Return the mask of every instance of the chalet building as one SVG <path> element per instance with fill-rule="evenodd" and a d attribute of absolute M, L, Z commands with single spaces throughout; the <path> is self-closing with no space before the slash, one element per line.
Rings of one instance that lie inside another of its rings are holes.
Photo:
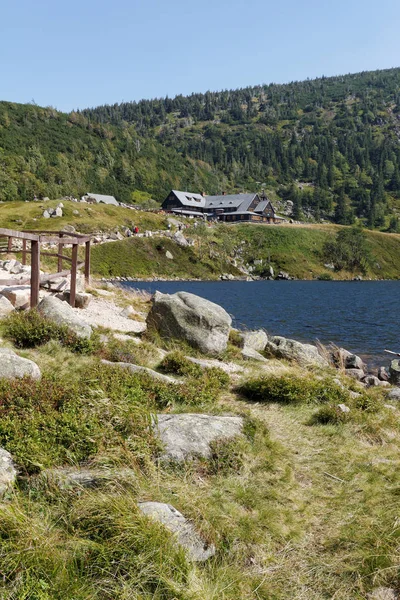
<path fill-rule="evenodd" d="M 282 222 L 284 219 L 276 215 L 275 211 L 270 201 L 265 195 L 261 196 L 255 193 L 247 194 L 208 196 L 172 190 L 163 203 L 162 208 L 167 211 L 188 216 L 196 216 L 206 218 L 214 218 L 228 222 L 245 222 L 243 221 L 275 223 Z"/>

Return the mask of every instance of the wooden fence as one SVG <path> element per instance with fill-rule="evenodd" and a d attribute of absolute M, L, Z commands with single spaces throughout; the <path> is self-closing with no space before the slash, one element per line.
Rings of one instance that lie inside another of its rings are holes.
<path fill-rule="evenodd" d="M 90 275 L 90 250 L 91 240 L 90 236 L 62 231 L 19 231 L 0 228 L 0 253 L 22 253 L 21 264 L 26 265 L 28 253 L 31 258 L 31 273 L 30 277 L 17 282 L 13 279 L 5 280 L 0 280 L 0 285 L 12 286 L 25 285 L 30 282 L 31 293 L 30 298 L 30 308 L 37 307 L 39 300 L 39 294 L 40 286 L 54 279 L 71 275 L 70 292 L 70 305 L 75 307 L 76 291 L 76 282 L 78 269 L 84 267 L 85 283 L 89 285 Z M 40 276 L 40 255 L 58 258 L 58 273 Z M 78 263 L 78 246 L 85 243 L 85 260 Z M 58 252 L 43 251 L 42 244 L 57 244 Z M 62 254 L 64 245 L 72 245 L 72 256 L 70 257 Z M 12 249 L 13 239 L 22 240 L 22 249 Z M 63 261 L 71 264 L 69 269 L 63 270 Z"/>

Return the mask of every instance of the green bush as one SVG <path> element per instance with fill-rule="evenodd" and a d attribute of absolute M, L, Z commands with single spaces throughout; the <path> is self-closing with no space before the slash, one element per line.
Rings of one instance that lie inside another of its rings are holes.
<path fill-rule="evenodd" d="M 28 311 L 14 311 L 3 323 L 5 337 L 10 340 L 19 348 L 34 348 L 45 344 L 51 340 L 58 340 L 64 346 L 77 353 L 84 354 L 92 354 L 100 348 L 99 336 L 93 331 L 91 338 L 80 338 L 66 326 L 62 326 L 55 323 L 45 317 L 35 309 Z"/>
<path fill-rule="evenodd" d="M 321 403 L 332 402 L 343 403 L 347 402 L 349 397 L 347 392 L 332 381 L 326 380 L 318 380 L 286 375 L 282 376 L 271 375 L 251 380 L 241 385 L 238 389 L 239 393 L 243 394 L 248 399 L 259 402 L 273 402 L 285 404 L 316 403 Z"/>
<path fill-rule="evenodd" d="M 310 420 L 310 424 L 319 424 L 326 425 L 330 424 L 335 425 L 346 423 L 350 418 L 350 413 L 346 413 L 341 411 L 337 405 L 328 404 L 318 409 L 312 416 Z"/>
<path fill-rule="evenodd" d="M 194 363 L 187 358 L 183 353 L 179 351 L 175 351 L 168 354 L 161 362 L 159 366 L 161 370 L 167 373 L 172 373 L 177 375 L 186 376 L 199 377 L 202 375 L 203 371 L 202 367 Z"/>

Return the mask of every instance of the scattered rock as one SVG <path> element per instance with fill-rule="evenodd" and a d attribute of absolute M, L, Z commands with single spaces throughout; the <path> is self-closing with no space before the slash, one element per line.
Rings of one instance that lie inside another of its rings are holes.
<path fill-rule="evenodd" d="M 80 292 L 75 294 L 75 308 L 84 309 L 88 307 L 90 302 L 92 298 L 91 295 L 84 293 Z M 70 290 L 66 290 L 63 294 L 63 298 L 68 304 L 70 301 Z"/>
<path fill-rule="evenodd" d="M 248 360 L 254 360 L 260 362 L 264 362 L 264 363 L 268 362 L 267 359 L 258 352 L 252 348 L 250 347 L 245 346 L 241 351 L 241 355 L 243 359 Z"/>
<path fill-rule="evenodd" d="M 383 406 L 387 409 L 392 410 L 396 410 L 398 409 L 394 406 L 390 404 L 385 404 Z"/>
<path fill-rule="evenodd" d="M 115 366 L 127 369 L 133 373 L 144 374 L 149 376 L 153 379 L 160 381 L 164 383 L 169 383 L 180 384 L 184 382 L 176 379 L 166 375 L 161 374 L 149 368 L 137 365 L 132 363 L 118 362 L 112 362 L 104 359 L 100 362 L 111 366 Z"/>
<path fill-rule="evenodd" d="M 378 370 L 378 378 L 382 381 L 389 381 L 389 374 L 386 368 L 387 367 L 381 366 Z"/>
<path fill-rule="evenodd" d="M 61 217 L 63 216 L 63 212 L 61 207 L 58 206 L 53 212 L 51 215 L 52 218 Z"/>
<path fill-rule="evenodd" d="M 393 401 L 400 402 L 400 387 L 394 387 L 394 388 L 390 390 L 387 396 L 387 398 Z"/>
<path fill-rule="evenodd" d="M 0 497 L 3 497 L 12 487 L 15 482 L 17 473 L 10 453 L 4 449 L 0 447 Z"/>
<path fill-rule="evenodd" d="M 350 377 L 358 381 L 360 381 L 365 377 L 365 373 L 362 369 L 350 368 L 351 369 L 346 369 L 345 374 Z"/>
<path fill-rule="evenodd" d="M 216 416 L 201 414 L 158 414 L 155 426 L 165 448 L 162 458 L 171 460 L 180 461 L 195 457 L 209 457 L 211 453 L 210 443 L 218 439 L 229 439 L 242 434 L 243 424 L 243 418 L 236 416 Z"/>
<path fill-rule="evenodd" d="M 393 360 L 392 359 L 389 369 L 389 380 L 391 384 L 396 386 L 400 384 L 400 361 L 397 359 Z"/>
<path fill-rule="evenodd" d="M 238 332 L 241 339 L 241 348 L 250 348 L 258 352 L 262 352 L 265 348 L 268 341 L 268 337 L 264 330 L 259 330 L 255 331 Z"/>
<path fill-rule="evenodd" d="M 228 313 L 220 306 L 196 295 L 185 292 L 179 292 L 172 295 L 156 292 L 152 307 L 147 318 L 148 327 L 156 330 L 162 337 L 182 339 L 194 347 L 199 348 L 203 353 L 213 355 L 218 354 L 226 349 L 232 320 Z"/>
<path fill-rule="evenodd" d="M 50 214 L 48 210 L 44 210 L 43 215 L 42 214 L 43 218 L 47 219 L 50 218 Z"/>
<path fill-rule="evenodd" d="M 338 404 L 337 406 L 340 411 L 340 412 L 344 413 L 348 413 L 350 412 L 350 408 L 347 405 L 343 404 Z"/>
<path fill-rule="evenodd" d="M 76 230 L 74 226 L 70 225 L 66 224 L 68 225 L 64 225 L 62 229 L 63 232 L 69 233 L 71 234 L 76 233 Z"/>
<path fill-rule="evenodd" d="M 140 511 L 147 517 L 164 525 L 167 530 L 174 534 L 177 543 L 186 550 L 190 560 L 198 562 L 207 560 L 215 554 L 215 547 L 204 542 L 199 535 L 191 523 L 178 511 L 172 505 L 156 502 L 141 502 L 138 505 Z"/>
<path fill-rule="evenodd" d="M 372 592 L 368 594 L 367 599 L 370 600 L 398 600 L 398 596 L 394 590 L 395 589 L 384 587 L 378 587 L 380 588 L 375 588 Z"/>
<path fill-rule="evenodd" d="M 234 363 L 227 363 L 213 359 L 200 359 L 188 356 L 184 357 L 190 361 L 204 368 L 218 368 L 227 373 L 228 374 L 238 373 L 244 371 L 243 367 Z"/>
<path fill-rule="evenodd" d="M 7 298 L 12 305 L 16 308 L 25 308 L 29 307 L 30 301 L 30 287 L 26 286 L 9 286 L 11 287 L 6 287 L 1 290 L 1 294 Z"/>
<path fill-rule="evenodd" d="M 290 275 L 286 272 L 282 271 L 280 271 L 276 277 L 277 280 L 291 280 L 291 279 Z"/>
<path fill-rule="evenodd" d="M 13 379 L 17 378 L 30 377 L 33 379 L 40 379 L 41 373 L 37 364 L 32 361 L 18 356 L 13 350 L 6 348 L 0 348 L 0 378 Z"/>
<path fill-rule="evenodd" d="M 382 383 L 376 376 L 370 375 L 366 375 L 366 376 L 362 378 L 361 382 L 365 384 L 367 387 L 371 387 L 378 386 Z"/>
<path fill-rule="evenodd" d="M 314 365 L 324 367 L 329 366 L 329 362 L 321 355 L 316 347 L 310 344 L 304 344 L 294 340 L 278 336 L 273 337 L 268 339 L 265 350 L 270 356 L 295 361 L 304 366 L 310 366 Z"/>
<path fill-rule="evenodd" d="M 344 365 L 346 369 L 355 369 L 364 370 L 364 364 L 361 358 L 355 354 L 351 354 L 349 353 L 345 358 Z"/>
<path fill-rule="evenodd" d="M 14 307 L 10 301 L 4 296 L 0 296 L 0 318 L 4 317 L 11 313 L 11 312 L 15 310 Z"/>
<path fill-rule="evenodd" d="M 122 310 L 120 314 L 122 317 L 127 318 L 133 317 L 138 315 L 137 311 L 134 310 L 132 306 L 128 306 Z"/>
<path fill-rule="evenodd" d="M 90 338 L 92 334 L 92 328 L 86 322 L 79 318 L 70 305 L 57 298 L 49 296 L 45 298 L 39 303 L 38 310 L 46 317 L 52 321 L 60 325 L 65 325 L 74 332 L 78 337 L 85 338 Z"/>
<path fill-rule="evenodd" d="M 74 209 L 76 210 L 73 210 L 72 214 L 75 216 L 79 216 L 79 214 L 80 214 L 78 210 Z"/>
<path fill-rule="evenodd" d="M 142 342 L 139 338 L 131 336 L 127 334 L 114 333 L 113 336 L 116 339 L 123 342 L 128 341 L 128 342 L 132 342 L 137 345 L 141 344 Z"/>
<path fill-rule="evenodd" d="M 181 247 L 185 247 L 189 246 L 189 242 L 188 241 L 180 231 L 176 231 L 174 235 L 173 234 L 173 239 L 177 244 L 177 245 Z"/>
<path fill-rule="evenodd" d="M 165 254 L 166 258 L 171 260 L 175 259 L 174 258 L 171 252 L 167 250 Z"/>

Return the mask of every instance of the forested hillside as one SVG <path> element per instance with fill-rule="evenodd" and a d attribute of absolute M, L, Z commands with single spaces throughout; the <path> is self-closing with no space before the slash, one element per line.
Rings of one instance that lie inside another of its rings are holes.
<path fill-rule="evenodd" d="M 88 191 L 115 195 L 121 201 L 131 202 L 136 200 L 135 190 L 146 191 L 148 197 L 162 198 L 172 188 L 182 186 L 219 191 L 219 180 L 209 166 L 182 156 L 172 148 L 163 147 L 159 141 L 143 137 L 138 134 L 134 125 L 115 126 L 90 123 L 89 119 L 79 115 L 61 113 L 52 108 L 41 108 L 37 106 L 0 102 L 0 200 L 5 201 L 20 199 L 31 200 L 35 195 L 55 198 L 65 195 L 79 196 Z"/>
<path fill-rule="evenodd" d="M 263 85 L 234 90 L 103 106 L 65 115 L 51 108 L 0 102 L 0 200 L 29 199 L 36 195 L 55 197 L 66 194 L 80 195 L 88 190 L 113 194 L 121 201 L 136 201 L 149 196 L 160 202 L 171 187 L 216 194 L 222 191 L 255 191 L 264 187 L 275 203 L 293 201 L 293 218 L 326 218 L 347 225 L 358 216 L 369 226 L 396 230 L 400 201 L 400 68 L 280 85 Z"/>
<path fill-rule="evenodd" d="M 86 117 L 99 123 L 134 124 L 137 132 L 177 150 L 184 156 L 203 160 L 228 178 L 230 189 L 258 189 L 263 183 L 268 190 L 276 190 L 281 197 L 294 201 L 294 216 L 299 218 L 303 209 L 312 209 L 317 219 L 321 216 L 332 216 L 337 223 L 351 223 L 355 216 L 364 218 L 369 226 L 383 226 L 389 214 L 396 210 L 400 191 L 400 68 L 279 85 L 268 85 L 211 93 L 104 106 L 84 111 Z"/>

